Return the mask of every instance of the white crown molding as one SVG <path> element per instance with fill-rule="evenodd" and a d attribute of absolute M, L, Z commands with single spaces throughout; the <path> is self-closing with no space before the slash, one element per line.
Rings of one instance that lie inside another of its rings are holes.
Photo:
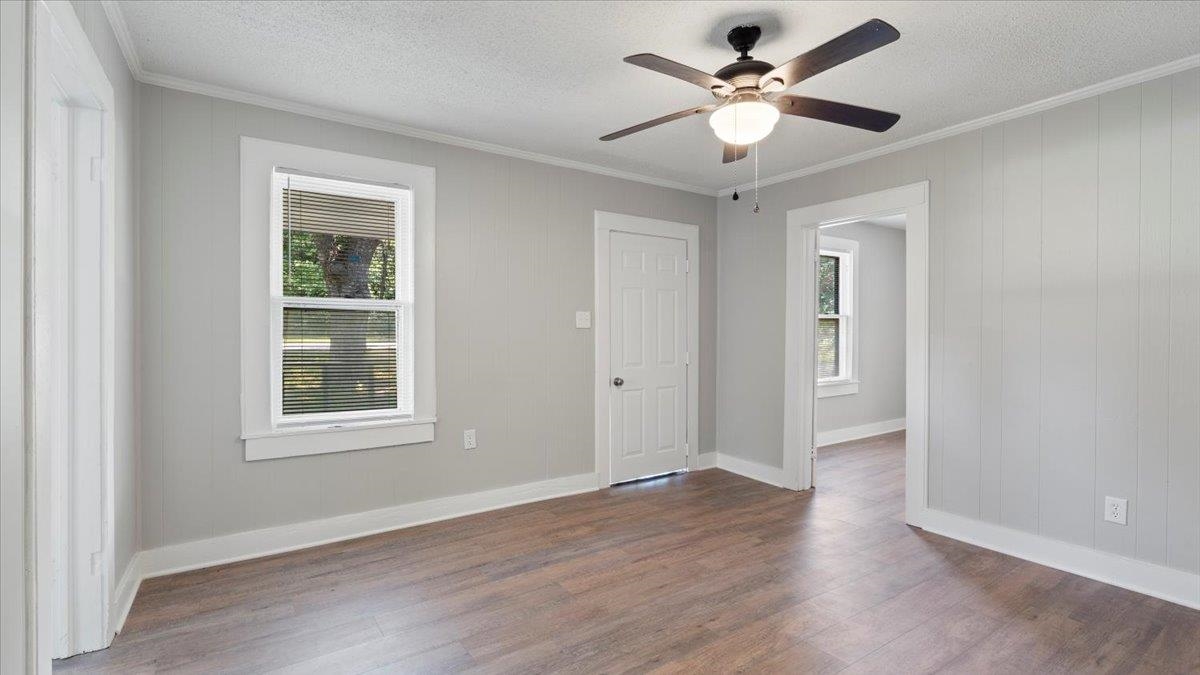
<path fill-rule="evenodd" d="M 1088 86 L 1004 111 L 947 127 L 876 148 L 759 180 L 758 185 L 762 187 L 819 173 L 942 139 L 1057 107 L 1062 105 L 1200 66 L 1200 53 L 1164 64 Z M 735 190 L 745 190 L 753 188 L 753 183 L 746 183 L 720 189 L 717 194 L 722 197 L 731 195 Z"/>
<path fill-rule="evenodd" d="M 475 150 L 710 196 L 728 197 L 735 191 L 750 188 L 752 183 L 735 185 L 717 191 L 672 180 L 639 174 L 465 138 L 423 130 L 379 119 L 150 72 L 144 69 L 117 0 L 100 0 L 132 75 L 140 82 L 333 121 Z M 759 187 L 771 185 L 845 166 L 1046 110 L 1079 100 L 1200 66 L 1200 54 L 1197 54 L 973 120 L 957 124 L 883 146 L 759 180 Z"/>
<path fill-rule="evenodd" d="M 128 67 L 135 80 L 142 81 L 145 75 L 143 67 L 127 23 L 119 6 L 115 0 L 99 0 L 109 22 Z"/>
<path fill-rule="evenodd" d="M 709 196 L 716 196 L 716 190 L 671 180 L 602 166 L 412 127 L 376 118 L 191 80 L 147 71 L 143 66 L 119 4 L 114 0 L 100 0 L 134 79 L 143 83 L 326 120 L 519 159 Z"/>

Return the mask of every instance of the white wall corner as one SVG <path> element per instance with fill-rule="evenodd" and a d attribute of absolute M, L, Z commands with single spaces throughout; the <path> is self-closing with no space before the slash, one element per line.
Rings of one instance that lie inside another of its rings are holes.
<path fill-rule="evenodd" d="M 906 429 L 906 421 L 904 417 L 855 426 L 816 432 L 816 445 L 820 447 L 849 441 L 861 439 Z"/>
<path fill-rule="evenodd" d="M 698 455 L 698 464 L 691 470 L 704 470 L 718 467 L 718 453 L 713 451 L 705 452 Z"/>
<path fill-rule="evenodd" d="M 1074 574 L 1195 609 L 1200 609 L 1200 575 L 1057 540 L 933 509 L 925 509 L 921 517 L 921 527 L 927 531 Z"/>
<path fill-rule="evenodd" d="M 777 487 L 786 487 L 786 482 L 784 478 L 784 468 L 772 466 L 721 452 L 716 454 L 717 467 L 742 476 Z"/>

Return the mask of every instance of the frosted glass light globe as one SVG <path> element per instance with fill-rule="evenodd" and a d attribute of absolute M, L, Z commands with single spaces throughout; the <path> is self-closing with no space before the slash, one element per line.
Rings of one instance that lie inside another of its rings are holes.
<path fill-rule="evenodd" d="M 709 123 L 716 136 L 726 143 L 737 145 L 745 145 L 757 142 L 770 134 L 780 116 L 780 112 L 774 106 L 762 101 L 744 101 L 719 108 L 710 115 Z"/>

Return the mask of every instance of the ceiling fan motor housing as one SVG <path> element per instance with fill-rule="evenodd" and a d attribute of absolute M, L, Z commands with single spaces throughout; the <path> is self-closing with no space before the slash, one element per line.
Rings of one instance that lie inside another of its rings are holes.
<path fill-rule="evenodd" d="M 755 25 L 742 25 L 733 27 L 727 34 L 727 40 L 732 47 L 741 54 L 736 61 L 718 70 L 714 75 L 718 78 L 727 82 L 739 90 L 744 89 L 757 89 L 761 76 L 774 69 L 773 65 L 752 58 L 749 53 L 754 47 L 761 35 L 761 28 Z"/>
<path fill-rule="evenodd" d="M 718 70 L 714 75 L 718 78 L 727 82 L 737 89 L 757 89 L 761 76 L 775 69 L 772 64 L 754 59 L 736 61 Z"/>

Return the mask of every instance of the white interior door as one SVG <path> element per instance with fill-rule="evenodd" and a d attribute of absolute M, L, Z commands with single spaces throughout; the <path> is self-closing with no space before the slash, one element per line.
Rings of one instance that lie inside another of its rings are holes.
<path fill-rule="evenodd" d="M 610 431 L 611 483 L 621 482 L 687 468 L 687 324 L 687 243 L 680 239 L 612 231 L 609 256 L 610 336 Z"/>

